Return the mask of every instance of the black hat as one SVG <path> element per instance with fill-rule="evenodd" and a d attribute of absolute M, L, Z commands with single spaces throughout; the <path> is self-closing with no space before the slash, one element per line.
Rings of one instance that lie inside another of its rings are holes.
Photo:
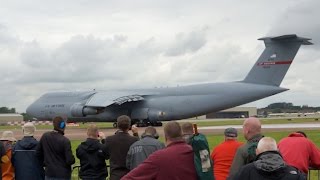
<path fill-rule="evenodd" d="M 238 135 L 237 130 L 234 128 L 227 128 L 226 130 L 225 128 L 224 135 L 227 137 L 237 137 Z"/>

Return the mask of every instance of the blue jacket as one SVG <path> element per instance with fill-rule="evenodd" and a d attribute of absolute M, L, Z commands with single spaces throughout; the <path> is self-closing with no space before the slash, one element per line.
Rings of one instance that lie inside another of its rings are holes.
<path fill-rule="evenodd" d="M 12 152 L 13 152 L 12 157 L 12 162 L 15 169 L 15 179 L 18 180 L 25 180 L 29 179 L 36 180 L 43 180 L 44 178 L 44 170 L 40 164 L 40 162 L 36 156 L 35 154 L 36 148 L 38 144 L 38 141 L 33 137 L 26 136 L 21 140 L 18 141 L 15 145 Z"/>

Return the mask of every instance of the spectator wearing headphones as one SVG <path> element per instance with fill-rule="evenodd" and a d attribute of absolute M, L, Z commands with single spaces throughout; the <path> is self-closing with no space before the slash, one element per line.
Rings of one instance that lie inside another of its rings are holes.
<path fill-rule="evenodd" d="M 72 153 L 70 140 L 64 136 L 64 132 L 66 127 L 66 123 L 62 117 L 55 117 L 53 120 L 54 131 L 44 133 L 41 138 L 38 146 L 36 152 L 37 156 L 41 162 L 43 162 L 45 169 L 45 180 L 53 180 L 57 179 L 62 180 L 71 180 L 71 165 L 75 163 L 75 159 Z"/>
<path fill-rule="evenodd" d="M 145 129 L 145 131 L 142 135 L 140 140 L 136 142 L 131 145 L 127 155 L 126 164 L 127 168 L 131 170 L 138 166 L 141 163 L 151 154 L 156 151 L 165 147 L 163 143 L 158 140 L 159 136 L 155 128 L 150 126 Z"/>

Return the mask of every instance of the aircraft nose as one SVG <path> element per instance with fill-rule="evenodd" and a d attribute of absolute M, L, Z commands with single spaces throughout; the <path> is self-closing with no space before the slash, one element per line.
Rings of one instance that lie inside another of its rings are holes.
<path fill-rule="evenodd" d="M 34 110 L 35 112 L 33 104 L 32 104 L 28 106 L 26 110 L 26 113 L 29 115 L 33 116 L 34 114 Z"/>

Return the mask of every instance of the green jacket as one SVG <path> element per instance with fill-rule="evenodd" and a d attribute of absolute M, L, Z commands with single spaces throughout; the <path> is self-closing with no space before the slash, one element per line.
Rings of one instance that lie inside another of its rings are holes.
<path fill-rule="evenodd" d="M 232 179 L 235 175 L 240 169 L 243 166 L 249 163 L 248 160 L 249 154 L 248 152 L 249 146 L 250 148 L 253 143 L 257 143 L 263 136 L 260 134 L 258 134 L 254 136 L 249 140 L 248 140 L 246 144 L 243 145 L 238 148 L 235 156 L 232 163 L 230 170 L 228 179 Z"/>

